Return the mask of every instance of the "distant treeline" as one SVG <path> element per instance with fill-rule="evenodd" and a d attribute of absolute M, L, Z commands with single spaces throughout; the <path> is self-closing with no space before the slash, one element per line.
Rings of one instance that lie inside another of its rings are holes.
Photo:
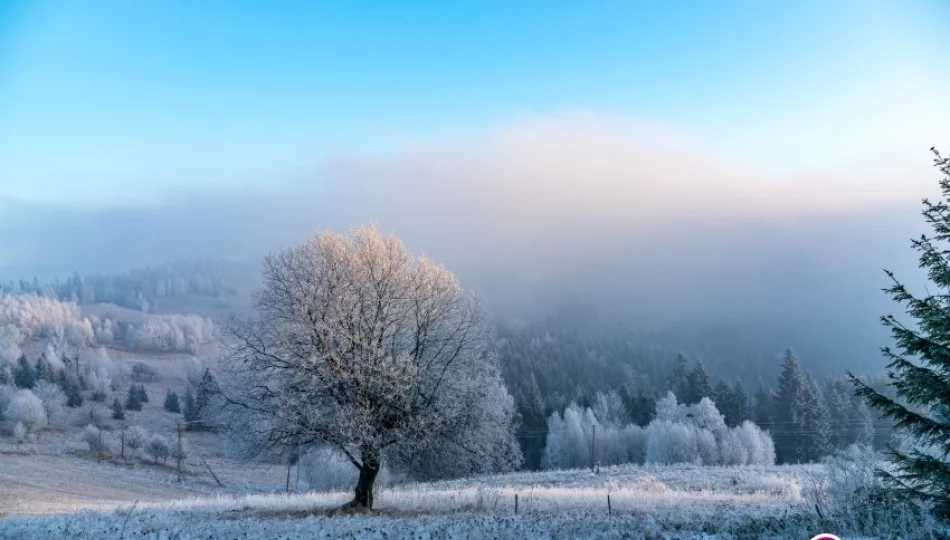
<path fill-rule="evenodd" d="M 81 275 L 76 273 L 68 279 L 42 283 L 37 280 L 0 283 L 0 290 L 15 294 L 19 293 L 34 294 L 80 304 L 109 303 L 141 311 L 149 311 L 156 299 L 189 295 L 194 295 L 217 298 L 238 295 L 247 284 L 250 276 L 249 265 L 238 263 L 208 259 L 200 259 L 152 266 L 122 274 L 108 275 Z"/>

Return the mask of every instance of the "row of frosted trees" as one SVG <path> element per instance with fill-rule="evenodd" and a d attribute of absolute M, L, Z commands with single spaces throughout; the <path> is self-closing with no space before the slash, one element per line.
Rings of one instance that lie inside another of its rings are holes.
<path fill-rule="evenodd" d="M 669 464 L 686 463 L 709 465 L 770 465 L 775 463 L 775 449 L 772 437 L 748 420 L 730 429 L 712 401 L 706 397 L 694 405 L 680 404 L 671 392 L 657 402 L 655 418 L 645 427 L 619 421 L 623 416 L 619 403 L 602 393 L 592 409 L 572 404 L 562 413 L 555 412 L 548 418 L 548 428 L 542 466 L 549 469 L 637 463 Z"/>

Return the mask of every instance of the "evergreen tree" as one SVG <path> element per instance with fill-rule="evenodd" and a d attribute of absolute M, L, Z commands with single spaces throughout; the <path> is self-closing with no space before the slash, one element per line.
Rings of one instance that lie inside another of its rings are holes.
<path fill-rule="evenodd" d="M 56 382 L 56 373 L 51 363 L 46 356 L 44 352 L 37 360 L 36 365 L 36 380 L 45 380 L 49 382 Z"/>
<path fill-rule="evenodd" d="M 896 421 L 896 430 L 910 439 L 907 448 L 891 447 L 888 452 L 895 469 L 880 473 L 899 493 L 933 504 L 939 515 L 950 519 L 950 463 L 946 457 L 950 445 L 950 423 L 943 413 L 950 405 L 950 328 L 947 321 L 950 316 L 950 251 L 946 246 L 950 239 L 950 159 L 933 150 L 937 167 L 943 176 L 940 182 L 943 200 L 933 203 L 925 199 L 923 215 L 933 230 L 933 237 L 923 235 L 912 242 L 913 248 L 920 253 L 919 262 L 938 292 L 918 299 L 891 272 L 887 273 L 894 283 L 887 291 L 895 301 L 903 306 L 914 321 L 914 325 L 906 325 L 890 314 L 882 318 L 883 324 L 890 329 L 897 348 L 884 347 L 881 351 L 889 361 L 888 368 L 896 394 L 895 399 L 887 396 L 849 374 L 859 394 L 886 417 Z"/>
<path fill-rule="evenodd" d="M 683 403 L 690 405 L 698 403 L 703 397 L 712 397 L 712 388 L 709 376 L 703 363 L 699 360 L 690 372 L 688 378 L 688 388 L 687 395 L 684 396 Z"/>
<path fill-rule="evenodd" d="M 764 429 L 766 429 L 772 424 L 773 399 L 771 394 L 765 385 L 763 380 L 759 378 L 755 395 L 752 416 L 753 422 Z"/>
<path fill-rule="evenodd" d="M 140 403 L 148 403 L 149 399 L 146 391 L 143 384 L 141 384 L 136 388 L 137 398 Z"/>
<path fill-rule="evenodd" d="M 732 401 L 734 409 L 734 416 L 733 423 L 729 424 L 731 426 L 737 426 L 752 418 L 750 403 L 742 382 L 737 379 L 732 388 Z"/>
<path fill-rule="evenodd" d="M 804 388 L 806 384 L 805 376 L 797 359 L 791 349 L 787 349 L 784 356 L 782 370 L 779 381 L 779 388 L 774 398 L 771 419 L 773 437 L 776 448 L 776 455 L 779 462 L 784 463 L 794 463 L 800 461 L 797 436 L 801 423 L 800 412 L 804 402 Z"/>
<path fill-rule="evenodd" d="M 181 412 L 178 395 L 174 392 L 169 389 L 166 394 L 164 404 L 164 410 L 175 413 L 179 413 Z"/>
<path fill-rule="evenodd" d="M 687 359 L 681 354 L 676 357 L 676 362 L 669 378 L 669 389 L 676 395 L 678 399 L 683 400 L 689 392 L 690 383 L 689 378 L 689 367 Z"/>
<path fill-rule="evenodd" d="M 81 407 L 83 403 L 83 398 L 79 389 L 78 383 L 72 385 L 68 385 L 65 391 L 67 398 L 66 406 L 73 408 Z"/>
<path fill-rule="evenodd" d="M 798 460 L 802 462 L 814 462 L 826 456 L 831 450 L 831 418 L 822 394 L 817 384 L 811 377 L 806 375 L 797 410 L 794 414 L 798 420 L 796 428 L 798 432 L 796 443 Z"/>
<path fill-rule="evenodd" d="M 719 380 L 713 389 L 711 398 L 722 415 L 727 425 L 732 426 L 736 425 L 734 422 L 737 415 L 735 409 L 734 398 L 732 390 L 725 381 Z"/>
<path fill-rule="evenodd" d="M 124 414 L 123 407 L 119 399 L 115 397 L 112 407 L 112 418 L 116 420 L 124 420 Z"/>
<path fill-rule="evenodd" d="M 184 400 L 183 415 L 186 426 L 189 426 L 198 420 L 198 412 L 196 408 L 196 402 L 194 398 L 194 395 L 190 387 L 186 391 Z"/>
<path fill-rule="evenodd" d="M 136 387 L 133 384 L 129 389 L 125 403 L 125 409 L 135 411 L 140 411 L 142 407 L 141 403 L 139 399 L 139 393 Z"/>
<path fill-rule="evenodd" d="M 15 385 L 20 388 L 28 389 L 32 389 L 35 383 L 36 375 L 34 368 L 30 364 L 25 355 L 21 355 L 17 361 L 17 365 L 13 373 Z"/>

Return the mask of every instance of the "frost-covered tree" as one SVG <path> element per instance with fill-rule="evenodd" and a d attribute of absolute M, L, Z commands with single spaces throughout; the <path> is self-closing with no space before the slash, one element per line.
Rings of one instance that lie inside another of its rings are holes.
<path fill-rule="evenodd" d="M 357 228 L 347 235 L 326 232 L 299 246 L 266 258 L 262 289 L 254 295 L 258 318 L 232 322 L 227 329 L 227 357 L 222 366 L 221 391 L 225 417 L 248 443 L 249 451 L 287 454 L 316 445 L 328 445 L 341 452 L 360 473 L 350 508 L 372 508 L 374 483 L 383 463 L 391 456 L 451 452 L 462 462 L 455 465 L 459 475 L 472 468 L 467 463 L 491 462 L 492 470 L 511 469 L 522 461 L 513 439 L 513 406 L 503 386 L 495 356 L 490 349 L 479 303 L 462 289 L 454 275 L 427 258 L 414 256 L 396 237 L 383 235 L 373 226 Z"/>
<path fill-rule="evenodd" d="M 166 411 L 174 413 L 180 413 L 181 411 L 178 394 L 169 389 L 166 394 L 163 406 Z"/>
<path fill-rule="evenodd" d="M 135 385 L 129 387 L 126 399 L 124 405 L 124 409 L 132 411 L 141 411 L 142 407 L 142 403 L 140 400 L 138 389 Z"/>
<path fill-rule="evenodd" d="M 690 375 L 689 364 L 686 358 L 681 353 L 677 358 L 669 379 L 669 388 L 676 396 L 687 396 L 690 392 Z"/>
<path fill-rule="evenodd" d="M 14 422 L 19 422 L 24 426 L 28 433 L 34 433 L 44 428 L 48 425 L 47 415 L 42 402 L 32 391 L 23 389 L 17 392 L 8 403 L 4 416 Z"/>
<path fill-rule="evenodd" d="M 127 430 L 125 434 L 125 444 L 130 450 L 132 455 L 134 456 L 136 452 L 143 448 L 148 440 L 148 432 L 138 426 L 133 426 Z"/>
<path fill-rule="evenodd" d="M 950 317 L 950 252 L 947 247 L 950 237 L 950 160 L 934 150 L 936 166 L 942 175 L 940 183 L 943 199 L 935 203 L 925 199 L 922 214 L 933 230 L 933 236 L 923 235 L 912 242 L 913 248 L 920 253 L 919 266 L 927 271 L 929 280 L 936 291 L 921 297 L 912 294 L 891 272 L 887 273 L 894 283 L 887 291 L 895 301 L 904 307 L 910 320 L 905 322 L 891 315 L 882 318 L 884 325 L 889 328 L 896 343 L 896 349 L 886 347 L 881 350 L 888 361 L 889 375 L 896 394 L 892 398 L 851 376 L 859 394 L 888 418 L 896 421 L 896 429 L 907 441 L 903 447 L 891 446 L 889 456 L 894 468 L 880 473 L 898 491 L 934 505 L 941 517 L 950 518 L 950 393 L 950 326 L 946 323 Z"/>
<path fill-rule="evenodd" d="M 47 419 L 47 424 L 51 426 L 57 423 L 62 419 L 67 400 L 66 396 L 59 387 L 59 386 L 46 380 L 39 380 L 31 391 L 42 401 L 44 411 Z"/>
<path fill-rule="evenodd" d="M 25 389 L 31 389 L 35 383 L 36 377 L 36 373 L 34 368 L 26 357 L 25 355 L 21 355 L 17 361 L 16 367 L 13 373 L 14 382 L 17 387 Z"/>
<path fill-rule="evenodd" d="M 146 453 L 150 456 L 156 464 L 161 459 L 165 464 L 171 453 L 170 447 L 168 441 L 163 437 L 161 435 L 153 434 L 150 438 L 145 448 Z"/>
<path fill-rule="evenodd" d="M 81 440 L 87 444 L 91 452 L 100 452 L 105 450 L 105 441 L 100 428 L 93 424 L 89 424 L 84 429 L 80 436 Z"/>

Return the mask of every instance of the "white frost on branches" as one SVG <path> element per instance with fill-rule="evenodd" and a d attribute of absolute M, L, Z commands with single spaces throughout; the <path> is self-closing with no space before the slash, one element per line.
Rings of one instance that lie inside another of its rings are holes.
<path fill-rule="evenodd" d="M 555 412 L 548 420 L 548 433 L 542 464 L 544 468 L 572 468 L 589 466 L 592 462 L 603 465 L 612 465 L 626 463 L 648 463 L 665 464 L 688 463 L 710 465 L 772 465 L 775 460 L 774 444 L 770 435 L 748 421 L 734 428 L 728 428 L 714 403 L 707 398 L 694 405 L 678 404 L 674 395 L 671 393 L 657 401 L 655 418 L 645 429 L 633 424 L 622 425 L 618 422 L 623 418 L 609 395 L 599 395 L 595 401 L 595 409 L 584 409 L 573 403 L 562 414 Z M 612 421 L 600 423 L 595 410 Z"/>

